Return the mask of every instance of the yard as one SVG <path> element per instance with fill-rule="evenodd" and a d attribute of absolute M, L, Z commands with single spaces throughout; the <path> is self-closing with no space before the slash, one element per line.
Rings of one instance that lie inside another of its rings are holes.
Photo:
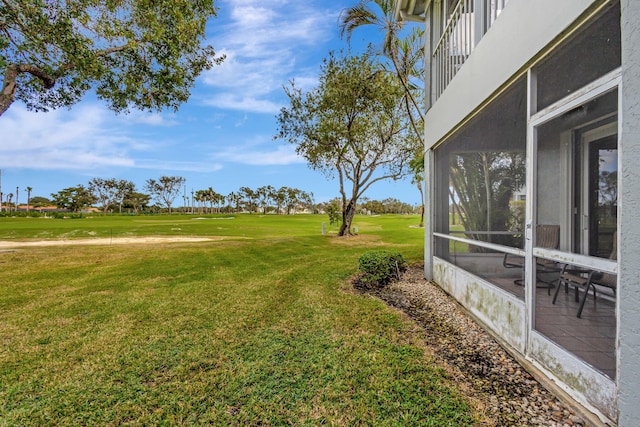
<path fill-rule="evenodd" d="M 414 325 L 382 302 L 353 292 L 348 282 L 363 251 L 380 247 L 398 249 L 410 263 L 422 260 L 423 230 L 415 227 L 419 219 L 414 216 L 355 217 L 359 236 L 341 239 L 320 233 L 325 216 L 244 215 L 195 217 L 178 215 L 147 217 L 101 217 L 76 219 L 0 218 L 0 241 L 103 239 L 96 245 L 28 246 L 0 250 L 0 425 L 156 425 L 205 424 L 228 425 L 476 425 L 479 416 L 425 346 Z M 144 242 L 150 236 L 210 239 L 197 242 Z"/>

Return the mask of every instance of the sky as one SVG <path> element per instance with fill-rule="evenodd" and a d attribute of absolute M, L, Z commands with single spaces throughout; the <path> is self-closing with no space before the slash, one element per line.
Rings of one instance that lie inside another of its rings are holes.
<path fill-rule="evenodd" d="M 15 102 L 0 119 L 0 190 L 5 194 L 18 192 L 19 202 L 26 203 L 26 187 L 32 187 L 31 196 L 49 197 L 64 188 L 87 184 L 93 178 L 113 178 L 131 180 L 139 191 L 143 191 L 146 180 L 167 176 L 183 176 L 186 180 L 184 190 L 189 198 L 190 192 L 211 187 L 217 192 L 226 195 L 244 186 L 254 189 L 264 185 L 293 187 L 313 194 L 316 203 L 339 197 L 339 185 L 318 171 L 314 171 L 295 152 L 295 146 L 275 139 L 278 112 L 289 103 L 282 87 L 292 80 L 305 91 L 317 86 L 321 63 L 331 50 L 348 49 L 347 42 L 339 37 L 338 19 L 341 11 L 356 4 L 356 0 L 217 0 L 218 16 L 208 21 L 207 42 L 220 54 L 227 55 L 224 63 L 204 72 L 198 79 L 189 99 L 177 112 L 145 113 L 133 110 L 128 114 L 115 114 L 90 93 L 70 109 L 61 109 L 44 113 L 29 112 L 21 102 Z M 380 200 L 391 197 L 413 205 L 419 203 L 420 193 L 408 180 L 393 182 L 377 182 L 364 194 L 367 198 Z M 363 52 L 369 43 L 379 44 L 383 34 L 373 28 L 355 30 L 351 42 L 351 53 Z"/>

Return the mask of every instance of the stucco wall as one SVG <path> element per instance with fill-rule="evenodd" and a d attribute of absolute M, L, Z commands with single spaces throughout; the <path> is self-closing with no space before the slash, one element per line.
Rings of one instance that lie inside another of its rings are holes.
<path fill-rule="evenodd" d="M 618 296 L 619 330 L 619 426 L 640 426 L 640 258 L 640 94 L 640 0 L 622 0 L 622 106 L 621 110 L 622 124 L 619 155 L 620 168 L 619 211 L 620 242 L 619 253 L 620 271 Z"/>
<path fill-rule="evenodd" d="M 512 347 L 522 353 L 524 352 L 526 341 L 525 306 L 524 302 L 475 276 L 443 260 L 436 258 L 434 262 L 434 279 L 445 291 L 451 295 L 468 310 Z"/>
<path fill-rule="evenodd" d="M 541 334 L 536 331 L 531 331 L 528 350 L 528 358 L 545 372 L 547 376 L 555 381 L 557 385 L 595 414 L 612 420 L 617 417 L 616 386 L 614 381 L 603 379 L 602 374 L 595 369 L 585 365 L 583 361 L 560 347 Z"/>

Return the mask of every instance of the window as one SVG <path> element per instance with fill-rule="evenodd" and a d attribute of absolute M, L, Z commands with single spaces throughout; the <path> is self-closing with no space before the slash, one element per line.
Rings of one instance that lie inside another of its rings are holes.
<path fill-rule="evenodd" d="M 526 147 L 526 80 L 523 76 L 435 151 L 436 163 L 437 199 L 435 231 L 443 235 L 436 239 L 435 253 L 439 257 L 462 266 L 480 276 L 495 278 L 498 271 L 510 276 L 506 281 L 511 292 L 523 295 L 521 287 L 513 287 L 513 281 L 521 277 L 523 271 L 504 271 L 501 246 L 522 249 L 525 207 Z"/>
<path fill-rule="evenodd" d="M 547 60 L 532 70 L 538 110 L 530 119 L 536 168 L 533 173 L 535 186 L 534 225 L 555 224 L 560 226 L 559 254 L 546 250 L 534 241 L 533 252 L 536 265 L 541 261 L 550 265 L 546 272 L 555 270 L 556 287 L 552 291 L 537 289 L 534 295 L 534 329 L 610 378 L 616 378 L 615 341 L 616 332 L 617 232 L 618 113 L 620 74 L 620 9 L 618 3 L 608 6 L 596 19 L 551 53 Z M 536 270 L 533 281 L 539 283 L 540 273 Z M 559 277 L 571 278 L 563 282 L 557 283 Z"/>
<path fill-rule="evenodd" d="M 621 65 L 621 39 L 620 16 L 620 3 L 609 6 L 603 14 L 558 48 L 544 61 L 535 67 L 534 72 L 537 79 L 537 112 L 590 83 L 600 77 L 617 68 Z"/>

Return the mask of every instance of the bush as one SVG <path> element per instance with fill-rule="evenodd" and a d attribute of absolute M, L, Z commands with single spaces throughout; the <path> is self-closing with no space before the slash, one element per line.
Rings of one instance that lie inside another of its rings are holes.
<path fill-rule="evenodd" d="M 400 253 L 384 250 L 365 252 L 359 259 L 358 264 L 358 268 L 361 273 L 361 276 L 358 281 L 361 286 L 365 288 L 380 288 L 386 286 L 394 280 L 398 280 L 402 272 L 406 270 L 406 262 Z"/>
<path fill-rule="evenodd" d="M 341 221 L 342 217 L 340 208 L 336 202 L 332 201 L 326 208 L 327 213 L 329 217 L 330 223 L 330 225 L 336 225 Z"/>

